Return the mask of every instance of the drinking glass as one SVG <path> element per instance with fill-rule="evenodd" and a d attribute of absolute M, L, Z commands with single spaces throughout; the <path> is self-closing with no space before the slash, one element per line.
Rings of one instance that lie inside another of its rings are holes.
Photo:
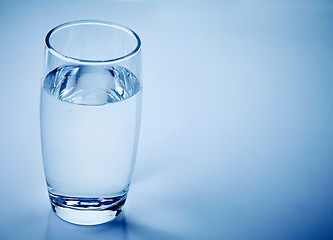
<path fill-rule="evenodd" d="M 42 154 L 46 179 L 52 210 L 62 219 L 75 224 L 90 225 L 98 224 L 113 220 L 121 213 L 128 193 L 136 157 L 140 124 L 142 96 L 141 63 L 141 43 L 137 34 L 128 28 L 113 23 L 91 20 L 70 22 L 60 25 L 48 32 L 45 41 L 45 57 L 44 70 L 41 86 L 40 111 Z"/>

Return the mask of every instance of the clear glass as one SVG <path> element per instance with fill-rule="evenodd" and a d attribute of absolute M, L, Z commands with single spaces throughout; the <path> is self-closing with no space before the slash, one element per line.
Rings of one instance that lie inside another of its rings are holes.
<path fill-rule="evenodd" d="M 136 157 L 140 124 L 142 96 L 141 65 L 141 43 L 137 34 L 128 28 L 112 23 L 97 21 L 77 21 L 63 24 L 52 29 L 47 35 L 45 41 L 45 64 L 41 87 L 40 114 L 42 151 L 45 175 L 50 199 L 53 210 L 59 217 L 66 221 L 77 224 L 88 225 L 100 224 L 115 219 L 122 211 L 130 184 Z"/>

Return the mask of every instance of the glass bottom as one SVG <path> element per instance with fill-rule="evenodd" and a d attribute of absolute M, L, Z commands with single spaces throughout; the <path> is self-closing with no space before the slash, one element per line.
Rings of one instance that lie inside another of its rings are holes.
<path fill-rule="evenodd" d="M 111 221 L 117 218 L 121 213 L 125 202 L 127 197 L 127 192 L 123 195 L 110 198 L 92 198 L 72 197 L 57 195 L 50 192 L 49 191 L 49 195 L 53 211 L 54 211 L 57 216 L 66 221 L 74 224 L 83 225 L 95 225 L 100 224 Z"/>

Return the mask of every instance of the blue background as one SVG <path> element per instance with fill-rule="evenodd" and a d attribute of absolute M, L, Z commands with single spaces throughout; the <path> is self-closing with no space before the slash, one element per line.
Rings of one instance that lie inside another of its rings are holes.
<path fill-rule="evenodd" d="M 324 0 L 236 1 L 110 1 L 103 0 L 41 1 L 2 1 L 0 3 L 0 81 L 1 85 L 0 104 L 0 160 L 0 235 L 1 239 L 239 239 L 333 239 L 333 145 L 333 78 L 333 2 Z M 51 28 L 61 23 L 80 19 L 95 19 L 115 22 L 130 27 L 142 38 L 144 90 L 142 125 L 136 168 L 124 215 L 115 222 L 91 227 L 81 227 L 64 222 L 51 213 L 44 177 L 40 146 L 39 123 L 39 89 L 43 66 L 44 37 Z"/>

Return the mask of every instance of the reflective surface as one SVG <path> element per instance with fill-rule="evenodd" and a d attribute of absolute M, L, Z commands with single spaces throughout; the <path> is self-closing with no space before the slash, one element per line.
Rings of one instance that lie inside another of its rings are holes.
<path fill-rule="evenodd" d="M 141 53 L 141 42 L 138 36 L 131 30 L 120 25 L 108 22 L 86 20 L 84 21 L 73 21 L 59 25 L 48 32 L 45 39 L 44 70 L 42 77 L 40 100 L 40 121 L 41 143 L 44 171 L 50 200 L 54 213 L 62 219 L 73 224 L 86 225 L 96 225 L 112 221 L 122 213 L 132 178 L 137 152 L 140 128 L 142 100 Z"/>
<path fill-rule="evenodd" d="M 333 5 L 328 1 L 231 1 L 164 2 L 160 1 L 74 1 L 70 3 L 62 1 L 28 2 L 3 1 L 0 10 L 1 39 L 1 82 L 0 157 L 2 164 L 0 171 L 1 207 L 0 233 L 1 239 L 50 239 L 68 236 L 74 239 L 311 239 L 332 239 L 333 205 L 333 194 L 331 190 L 333 162 L 333 138 L 332 75 Z M 80 227 L 63 222 L 51 213 L 44 180 L 40 149 L 38 108 L 43 39 L 48 30 L 59 23 L 83 18 L 96 18 L 120 23 L 134 29 L 142 39 L 144 88 L 142 126 L 135 173 L 123 216 L 117 223 L 88 227 Z"/>

